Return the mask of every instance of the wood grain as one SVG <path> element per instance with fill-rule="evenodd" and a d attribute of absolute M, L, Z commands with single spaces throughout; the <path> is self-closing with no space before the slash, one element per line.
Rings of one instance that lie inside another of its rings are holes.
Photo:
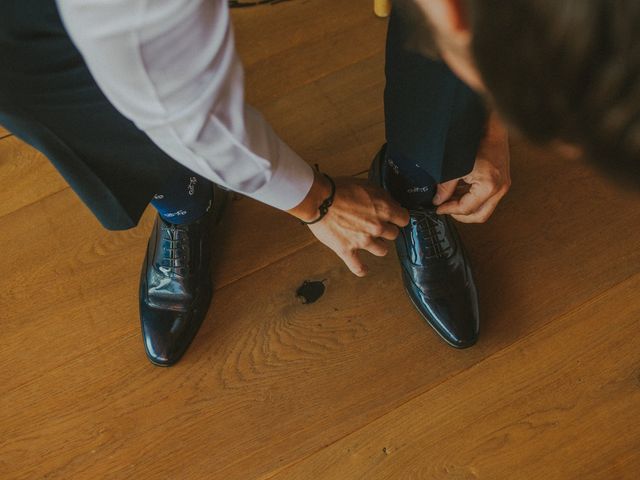
<path fill-rule="evenodd" d="M 263 104 L 261 109 L 279 133 L 309 164 L 318 163 L 322 169 L 336 175 L 352 174 L 367 169 L 372 158 L 384 141 L 384 117 L 382 99 L 384 86 L 383 55 L 379 54 L 294 90 L 282 98 Z"/>
<path fill-rule="evenodd" d="M 624 478 L 638 466 L 637 392 L 632 381 L 639 368 L 632 321 L 638 317 L 640 194 L 621 190 L 581 161 L 567 161 L 518 141 L 512 145 L 514 186 L 488 224 L 459 227 L 473 260 L 481 296 L 483 320 L 481 341 L 473 350 L 455 351 L 443 344 L 416 313 L 404 295 L 395 258 L 369 259 L 373 274 L 362 280 L 352 277 L 338 259 L 289 216 L 242 197 L 233 201 L 215 240 L 215 298 L 202 329 L 183 361 L 169 370 L 147 364 L 140 339 L 137 306 L 138 275 L 153 214 L 149 209 L 138 228 L 125 232 L 105 232 L 69 189 L 43 193 L 59 177 L 44 159 L 23 146 L 16 147 L 26 160 L 0 170 L 5 185 L 13 182 L 30 192 L 22 198 L 16 189 L 0 193 L 5 205 L 0 232 L 4 263 L 0 284 L 3 347 L 0 351 L 0 478 L 208 479 L 325 478 L 368 478 L 375 464 L 387 478 L 500 478 L 511 467 L 531 475 L 519 478 L 554 478 L 550 467 L 562 460 L 556 478 Z M 382 108 L 384 23 L 371 15 L 371 1 L 303 0 L 234 12 L 241 53 L 248 66 L 249 97 L 302 157 L 337 176 L 363 172 L 384 137 Z M 325 280 L 327 291 L 317 303 L 302 306 L 294 291 L 306 279 Z M 36 178 L 20 183 L 34 169 Z"/>
<path fill-rule="evenodd" d="M 270 478 L 274 480 L 297 479 L 510 479 L 636 479 L 640 470 L 640 338 L 637 334 L 640 305 L 637 300 L 640 287 L 640 275 L 635 275 L 599 297 L 456 376 L 328 447 Z"/>
<path fill-rule="evenodd" d="M 295 46 L 316 44 L 320 45 L 330 43 L 335 35 L 352 29 L 363 21 L 367 21 L 373 38 L 373 33 L 384 29 L 385 22 L 373 17 L 369 0 L 353 0 L 346 2 L 339 0 L 294 0 L 285 5 L 275 5 L 265 8 L 232 10 L 237 45 L 245 65 L 250 69 L 256 63 L 291 50 Z M 380 49 L 379 45 L 374 42 L 367 42 L 361 49 Z M 329 66 L 335 59 L 327 54 L 324 63 Z"/>
<path fill-rule="evenodd" d="M 195 478 L 260 478 L 293 464 L 451 378 L 638 272 L 637 207 L 610 217 L 609 208 L 622 208 L 638 198 L 617 190 L 582 164 L 560 164 L 555 157 L 542 157 L 516 160 L 513 172 L 520 178 L 534 161 L 548 183 L 543 190 L 536 181 L 524 179 L 512 192 L 517 201 L 506 202 L 490 226 L 464 228 L 464 235 L 473 254 L 483 299 L 484 329 L 479 346 L 459 353 L 443 345 L 415 313 L 404 296 L 394 259 L 372 260 L 373 276 L 361 281 L 351 276 L 333 255 L 316 242 L 217 291 L 208 319 L 186 358 L 176 367 L 165 371 L 146 365 L 139 339 L 135 292 L 145 232 L 136 229 L 110 238 L 91 231 L 85 217 L 62 227 L 47 219 L 69 208 L 73 199 L 65 191 L 48 198 L 41 218 L 35 211 L 31 220 L 47 227 L 51 233 L 36 240 L 8 266 L 10 293 L 1 308 L 10 314 L 6 322 L 2 354 L 4 392 L 0 421 L 8 474 L 15 478 L 48 475 L 52 478 L 112 478 L 181 476 L 186 471 Z M 310 306 L 300 305 L 293 292 L 306 279 L 326 279 L 328 291 L 319 303 Z M 572 193 L 582 208 L 551 216 L 534 213 L 549 210 L 571 185 L 580 185 L 585 194 Z M 6 218 L 16 241 L 2 241 L 6 245 L 18 244 L 28 226 L 24 209 Z M 261 250 L 249 247 L 250 234 L 263 235 L 245 224 L 245 235 L 231 243 L 244 244 L 244 254 L 260 258 Z M 218 268 L 224 272 L 233 258 L 225 254 Z M 48 253 L 52 236 L 60 242 L 57 251 Z M 176 460 L 175 445 L 187 445 Z M 68 198 L 57 207 L 52 200 L 59 196 Z M 45 409 L 41 404 L 41 392 L 47 392 Z M 616 255 L 602 245 L 615 245 Z M 630 238 L 619 237 L 626 227 Z M 527 148 L 513 150 L 523 156 Z"/>
<path fill-rule="evenodd" d="M 386 32 L 386 22 L 371 19 L 371 15 L 366 15 L 349 29 L 336 32 L 328 32 L 322 40 L 312 39 L 300 43 L 276 55 L 270 56 L 246 67 L 248 73 L 247 86 L 248 100 L 260 107 L 268 100 L 281 97 L 298 87 L 300 79 L 304 78 L 304 84 L 311 83 L 339 70 L 382 53 L 384 49 L 384 40 Z"/>
<path fill-rule="evenodd" d="M 0 190 L 0 218 L 12 212 L 68 187 L 66 183 L 53 167 L 42 154 L 25 144 L 14 136 L 10 136 L 0 139 L 0 177 L 4 186 Z"/>

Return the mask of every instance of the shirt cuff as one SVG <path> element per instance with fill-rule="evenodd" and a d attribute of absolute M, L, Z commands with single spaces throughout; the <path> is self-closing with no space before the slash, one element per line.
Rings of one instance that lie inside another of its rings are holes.
<path fill-rule="evenodd" d="M 281 210 L 289 210 L 299 205 L 305 198 L 310 190 L 314 180 L 314 172 L 310 165 L 303 160 L 282 140 L 278 139 L 278 158 L 276 170 L 272 172 L 270 180 L 260 188 L 247 196 Z"/>

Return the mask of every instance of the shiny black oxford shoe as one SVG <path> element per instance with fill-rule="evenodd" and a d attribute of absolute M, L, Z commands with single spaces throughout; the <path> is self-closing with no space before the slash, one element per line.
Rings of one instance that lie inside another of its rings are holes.
<path fill-rule="evenodd" d="M 430 326 L 450 345 L 457 348 L 467 348 L 476 343 L 479 331 L 479 310 L 477 293 L 469 260 L 459 236 L 449 216 L 437 215 L 433 206 L 409 210 L 410 222 L 406 227 L 400 229 L 400 234 L 396 240 L 396 248 L 402 269 L 402 276 L 405 289 L 414 305 Z M 386 147 L 383 148 L 374 159 L 369 172 L 369 181 L 388 190 L 385 180 L 386 158 Z"/>
<path fill-rule="evenodd" d="M 211 258 L 213 227 L 221 217 L 228 195 L 226 191 L 214 186 L 213 202 L 207 214 L 196 221 L 183 225 L 176 225 L 166 222 L 158 214 L 149 240 L 141 275 L 139 297 L 140 315 L 143 340 L 147 356 L 153 364 L 161 366 L 170 366 L 176 363 L 185 352 L 198 331 L 208 309 L 212 293 L 211 268 Z"/>

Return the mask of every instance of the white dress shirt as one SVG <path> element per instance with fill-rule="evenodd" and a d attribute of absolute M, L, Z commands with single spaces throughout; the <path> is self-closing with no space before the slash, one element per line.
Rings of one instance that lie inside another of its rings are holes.
<path fill-rule="evenodd" d="M 258 112 L 244 103 L 244 72 L 236 52 L 227 0 L 57 0 L 63 23 L 85 60 L 98 85 L 116 108 L 149 136 L 153 142 L 174 159 L 199 174 L 223 186 L 283 210 L 295 207 L 304 199 L 313 181 L 313 170 L 281 140 Z"/>

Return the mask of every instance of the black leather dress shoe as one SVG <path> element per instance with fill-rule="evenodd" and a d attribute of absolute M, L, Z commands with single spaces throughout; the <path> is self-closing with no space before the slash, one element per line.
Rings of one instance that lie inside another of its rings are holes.
<path fill-rule="evenodd" d="M 143 339 L 147 356 L 154 365 L 169 366 L 177 362 L 182 356 L 195 336 L 206 314 L 211 300 L 212 290 L 210 262 L 212 246 L 211 241 L 213 233 L 212 228 L 219 219 L 226 203 L 227 192 L 214 186 L 214 196 L 212 206 L 207 214 L 196 221 L 185 225 L 174 225 L 166 222 L 158 215 L 148 244 L 147 251 L 142 268 L 140 286 L 140 314 Z"/>
<path fill-rule="evenodd" d="M 427 207 L 408 211 L 410 215 L 410 224 L 402 229 L 396 241 L 396 248 L 402 268 L 402 275 L 405 288 L 414 305 L 432 328 L 451 346 L 459 348 L 469 347 L 476 343 L 479 330 L 479 313 L 477 292 L 467 254 L 452 222 L 448 216 L 435 214 L 435 208 Z M 371 182 L 386 189 L 385 175 L 386 163 L 386 150 L 384 146 L 372 163 L 369 176 Z"/>

